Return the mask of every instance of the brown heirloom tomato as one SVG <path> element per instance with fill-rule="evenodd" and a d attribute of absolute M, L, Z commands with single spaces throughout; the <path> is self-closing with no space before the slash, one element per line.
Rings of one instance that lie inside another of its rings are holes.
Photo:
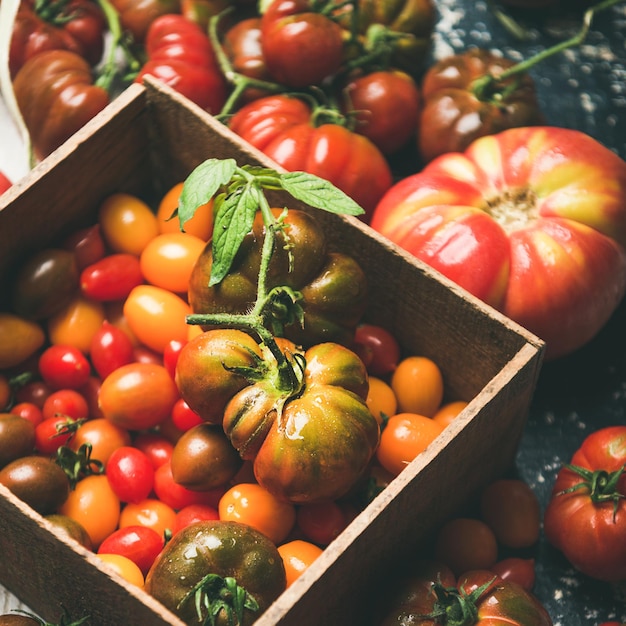
<path fill-rule="evenodd" d="M 444 153 L 464 151 L 473 140 L 488 134 L 494 134 L 512 127 L 532 126 L 544 123 L 544 118 L 539 107 L 532 78 L 527 74 L 518 74 L 481 91 L 477 90 L 477 80 L 489 75 L 496 78 L 516 63 L 482 49 L 472 49 L 463 53 L 444 58 L 428 69 L 422 81 L 423 106 L 418 127 L 418 147 L 423 161 L 427 162 Z"/>
<path fill-rule="evenodd" d="M 51 50 L 67 50 L 77 53 L 91 65 L 95 65 L 101 59 L 104 47 L 104 34 L 107 27 L 103 12 L 97 3 L 91 0 L 22 0 L 14 22 L 9 52 L 9 64 L 10 74 L 13 79 L 18 71 L 28 59 L 44 51 Z"/>
<path fill-rule="evenodd" d="M 217 626 L 251 626 L 286 587 L 286 576 L 282 559 L 275 546 L 265 535 L 247 525 L 229 521 L 210 520 L 193 523 L 177 532 L 154 562 L 146 577 L 145 590 L 188 624 L 197 623 L 209 623 L 207 611 L 215 618 L 209 622 Z"/>
<path fill-rule="evenodd" d="M 457 579 L 446 566 L 431 562 L 419 563 L 415 574 L 404 582 L 392 601 L 392 606 L 381 626 L 403 625 L 422 626 L 471 624 L 478 626 L 482 624 L 506 624 L 512 626 L 552 626 L 552 622 L 546 610 L 535 597 L 514 582 L 503 580 L 489 570 L 473 570 L 462 575 Z"/>
<path fill-rule="evenodd" d="M 111 0 L 111 3 L 119 13 L 122 27 L 131 34 L 136 42 L 143 43 L 150 26 L 155 19 L 166 14 L 179 14 L 181 9 L 180 0 Z"/>
<path fill-rule="evenodd" d="M 320 341 L 337 341 L 343 344 L 353 338 L 355 328 L 365 309 L 367 292 L 366 277 L 357 262 L 347 255 L 327 251 L 326 240 L 323 230 L 311 214 L 291 209 L 284 220 L 285 228 L 277 233 L 277 243 L 269 265 L 267 280 L 268 289 L 285 286 L 300 292 L 305 322 L 303 328 L 297 320 L 289 318 L 289 310 L 279 300 L 271 313 L 284 327 L 285 336 L 295 342 L 307 346 Z M 209 243 L 195 265 L 189 283 L 189 301 L 194 313 L 206 314 L 221 313 L 243 313 L 251 308 L 256 298 L 261 255 L 265 233 L 262 215 L 258 212 L 252 230 L 245 237 L 228 275 L 217 285 L 208 287 L 212 264 L 212 247 Z M 282 211 L 274 208 L 274 214 L 277 218 Z"/>
<path fill-rule="evenodd" d="M 66 50 L 52 50 L 40 54 L 28 60 L 16 75 L 13 85 L 17 103 L 31 138 L 34 154 L 40 160 L 46 157 L 102 110 L 110 101 L 109 95 L 106 90 L 94 84 L 90 66 L 80 55 Z"/>

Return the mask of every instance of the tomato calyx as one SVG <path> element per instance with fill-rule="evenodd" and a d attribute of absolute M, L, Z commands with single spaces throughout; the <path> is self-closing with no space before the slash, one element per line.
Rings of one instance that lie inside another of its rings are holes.
<path fill-rule="evenodd" d="M 506 232 L 511 232 L 521 228 L 539 216 L 536 194 L 532 189 L 526 187 L 524 188 L 512 189 L 506 190 L 494 197 L 487 199 L 487 205 L 485 211 L 497 222 L 503 227 Z"/>
<path fill-rule="evenodd" d="M 437 598 L 435 602 L 431 613 L 418 616 L 423 619 L 430 619 L 447 626 L 471 626 L 478 622 L 478 610 L 477 605 L 483 594 L 491 588 L 498 576 L 494 577 L 468 594 L 463 589 L 459 590 L 455 587 L 445 587 L 440 581 L 434 583 L 432 589 Z"/>
<path fill-rule="evenodd" d="M 618 489 L 619 482 L 626 469 L 626 463 L 619 469 L 613 472 L 608 472 L 605 470 L 597 470 L 593 471 L 582 467 L 569 464 L 565 464 L 566 468 L 580 476 L 583 480 L 575 485 L 556 494 L 560 496 L 580 490 L 587 490 L 589 497 L 593 503 L 597 505 L 609 502 L 613 502 L 613 524 L 615 522 L 620 500 L 626 499 L 626 494 L 622 494 Z"/>
<path fill-rule="evenodd" d="M 92 448 L 92 444 L 88 443 L 83 443 L 76 452 L 66 446 L 59 447 L 57 451 L 55 461 L 63 470 L 67 476 L 70 484 L 70 488 L 73 489 L 79 481 L 89 475 L 102 474 L 105 468 L 104 464 L 99 460 L 91 458 Z"/>
<path fill-rule="evenodd" d="M 259 605 L 255 598 L 237 583 L 236 579 L 232 577 L 223 577 L 213 573 L 209 573 L 200 580 L 182 599 L 178 605 L 178 610 L 193 598 L 198 620 L 204 626 L 215 626 L 217 617 L 221 611 L 225 612 L 229 624 L 244 624 L 244 609 L 255 612 L 259 610 Z"/>

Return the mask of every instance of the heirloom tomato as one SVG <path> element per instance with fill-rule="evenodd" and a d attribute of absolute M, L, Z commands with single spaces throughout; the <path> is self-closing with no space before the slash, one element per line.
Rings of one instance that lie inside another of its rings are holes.
<path fill-rule="evenodd" d="M 621 300 L 626 286 L 626 163 L 606 147 L 580 131 L 554 127 L 528 127 L 511 129 L 475 140 L 465 152 L 442 155 L 421 171 L 398 182 L 378 204 L 371 223 L 372 227 L 484 301 L 498 309 L 547 342 L 547 359 L 567 355 L 592 339 L 609 318 Z"/>
<path fill-rule="evenodd" d="M 616 426 L 601 429 L 590 434 L 585 440 L 570 462 L 559 471 L 544 516 L 544 530 L 548 541 L 563 553 L 573 566 L 590 577 L 609 582 L 618 582 L 626 580 L 626 426 Z"/>
<path fill-rule="evenodd" d="M 207 520 L 194 523 L 184 528 L 174 535 L 157 558 L 146 576 L 145 590 L 186 623 L 204 622 L 208 612 L 216 626 L 235 624 L 239 626 L 250 626 L 286 588 L 285 570 L 282 559 L 274 544 L 260 532 L 249 526 L 236 522 Z"/>
<path fill-rule="evenodd" d="M 0 469 L 12 461 L 16 459 L 33 453 L 35 445 L 36 436 L 35 425 L 30 421 L 20 416 L 9 413 L 0 413 Z"/>
<path fill-rule="evenodd" d="M 323 13 L 315 11 L 313 3 L 308 0 L 273 0 L 264 12 L 261 21 L 261 46 L 266 68 L 275 81 L 292 88 L 301 88 L 320 84 L 339 70 L 343 60 L 343 34 L 341 26 Z"/>
<path fill-rule="evenodd" d="M 336 341 L 343 343 L 350 341 L 367 305 L 367 284 L 364 272 L 353 258 L 345 254 L 328 250 L 326 237 L 321 226 L 312 214 L 297 210 L 290 210 L 281 221 L 282 227 L 276 234 L 277 240 L 270 262 L 266 282 L 267 289 L 287 287 L 301 294 L 299 302 L 306 322 L 303 326 L 278 297 L 271 309 L 271 317 L 280 322 L 283 335 L 296 343 L 308 346 L 321 341 Z M 244 312 L 252 307 L 256 298 L 262 251 L 266 233 L 262 214 L 257 212 L 251 231 L 246 234 L 228 275 L 218 284 L 209 286 L 213 260 L 212 244 L 208 244 L 196 263 L 189 280 L 188 299 L 194 313 L 201 314 Z M 277 220 L 283 212 L 279 209 L 272 209 Z"/>
<path fill-rule="evenodd" d="M 106 29 L 106 19 L 98 3 L 91 0 L 66 0 L 61 2 L 54 0 L 22 0 L 15 18 L 9 51 L 9 68 L 12 79 L 28 59 L 44 51 L 51 50 L 66 50 L 76 53 L 85 59 L 92 66 L 100 61 L 104 48 L 104 36 Z"/>
<path fill-rule="evenodd" d="M 430 626 L 437 624 L 444 626 L 495 624 L 506 624 L 512 626 L 552 626 L 552 621 L 546 610 L 534 596 L 512 581 L 502 579 L 489 570 L 474 570 L 463 574 L 457 578 L 444 564 L 429 563 L 417 563 L 413 573 L 405 582 L 392 600 L 392 604 L 381 626 L 408 624 L 416 626 Z"/>
<path fill-rule="evenodd" d="M 288 171 L 304 171 L 328 180 L 358 203 L 366 212 L 366 220 L 376 204 L 392 183 L 392 175 L 386 159 L 377 147 L 366 137 L 336 123 L 324 123 L 322 115 L 317 115 L 317 122 L 310 107 L 301 100 L 281 94 L 258 99 L 245 105 L 236 112 L 229 121 L 229 127 L 245 140 L 263 152 Z"/>
<path fill-rule="evenodd" d="M 65 50 L 49 50 L 30 58 L 17 73 L 13 82 L 15 97 L 26 127 L 30 136 L 35 157 L 40 160 L 46 157 L 89 121 L 109 103 L 110 99 L 108 92 L 94 83 L 91 68 L 86 60 L 76 53 Z"/>
<path fill-rule="evenodd" d="M 159 17 L 166 14 L 175 14 L 180 13 L 180 0 L 112 0 L 111 3 L 117 11 L 119 15 L 122 28 L 131 34 L 135 42 L 143 44 L 149 29 L 152 23 Z"/>
<path fill-rule="evenodd" d="M 444 153 L 464 151 L 474 140 L 485 135 L 494 134 L 510 128 L 539 125 L 545 122 L 538 103 L 532 78 L 528 73 L 516 74 L 502 81 L 496 80 L 504 71 L 514 66 L 514 62 L 483 49 L 475 48 L 462 53 L 441 59 L 427 70 L 420 85 L 423 103 L 417 127 L 417 138 L 420 155 L 423 161 L 427 162 Z M 484 88 L 479 87 L 481 78 L 492 76 L 496 79 Z"/>
<path fill-rule="evenodd" d="M 148 60 L 141 69 L 135 80 L 140 83 L 144 76 L 150 75 L 167 84 L 202 108 L 214 114 L 219 113 L 226 101 L 227 85 L 217 63 L 214 50 L 207 34 L 195 23 L 180 15 L 168 14 L 159 17 L 151 24 L 146 37 L 145 47 Z"/>

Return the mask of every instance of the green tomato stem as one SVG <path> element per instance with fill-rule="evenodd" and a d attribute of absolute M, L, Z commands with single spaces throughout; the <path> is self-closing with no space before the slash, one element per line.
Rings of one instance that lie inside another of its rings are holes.
<path fill-rule="evenodd" d="M 583 17 L 583 23 L 581 29 L 574 36 L 540 52 L 533 56 L 512 66 L 497 77 L 490 74 L 485 75 L 475 80 L 471 86 L 471 90 L 479 100 L 485 100 L 490 98 L 491 93 L 498 84 L 515 75 L 526 72 L 538 63 L 573 46 L 579 45 L 584 41 L 591 26 L 595 14 L 622 2 L 624 0 L 605 0 L 587 9 Z"/>

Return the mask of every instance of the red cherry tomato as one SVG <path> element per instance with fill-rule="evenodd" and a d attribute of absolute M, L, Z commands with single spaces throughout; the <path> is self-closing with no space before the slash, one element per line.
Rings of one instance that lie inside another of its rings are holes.
<path fill-rule="evenodd" d="M 98 554 L 118 554 L 127 557 L 137 565 L 145 576 L 156 557 L 161 551 L 165 545 L 164 537 L 151 527 L 138 525 L 131 525 L 116 530 L 103 541 L 98 549 Z"/>
<path fill-rule="evenodd" d="M 172 474 L 170 461 L 162 465 L 155 471 L 154 478 L 154 491 L 160 501 L 168 505 L 175 510 L 179 510 L 186 506 L 193 504 L 205 504 L 217 508 L 220 499 L 225 490 L 220 488 L 207 491 L 193 491 L 175 482 Z"/>
<path fill-rule="evenodd" d="M 335 501 L 324 501 L 319 503 L 303 504 L 298 508 L 296 516 L 296 521 L 299 528 L 308 540 L 320 546 L 326 546 L 342 532 L 349 522 L 342 508 Z"/>
<path fill-rule="evenodd" d="M 173 406 L 171 418 L 173 423 L 179 430 L 184 432 L 199 424 L 203 423 L 204 421 L 186 402 L 184 399 L 180 398 Z"/>
<path fill-rule="evenodd" d="M 74 253 L 77 269 L 81 270 L 95 263 L 104 257 L 106 253 L 106 246 L 101 235 L 99 223 L 95 225 L 75 231 L 66 238 L 63 243 L 64 248 Z"/>
<path fill-rule="evenodd" d="M 89 409 L 88 404 L 84 396 L 80 393 L 72 389 L 61 389 L 50 394 L 44 403 L 42 410 L 44 420 L 57 416 L 62 416 L 71 418 L 75 420 L 89 418 Z"/>
<path fill-rule="evenodd" d="M 170 461 L 174 448 L 174 444 L 166 437 L 160 434 L 149 432 L 137 434 L 133 441 L 133 445 L 140 450 L 144 452 L 151 462 L 155 470 L 163 464 Z"/>
<path fill-rule="evenodd" d="M 86 297 L 99 301 L 113 301 L 125 299 L 133 288 L 143 283 L 144 279 L 141 269 L 139 258 L 135 255 L 127 253 L 118 253 L 106 256 L 82 270 L 80 278 L 80 287 L 82 292 Z"/>
<path fill-rule="evenodd" d="M 22 417 L 29 420 L 36 426 L 43 421 L 43 416 L 42 409 L 33 402 L 20 402 L 12 407 L 10 410 L 11 413 Z"/>
<path fill-rule="evenodd" d="M 91 373 L 91 366 L 84 354 L 77 347 L 66 345 L 51 345 L 41 354 L 38 367 L 43 380 L 51 387 L 55 389 L 77 389 L 86 383 Z"/>
<path fill-rule="evenodd" d="M 165 345 L 163 351 L 163 364 L 174 380 L 175 376 L 176 365 L 178 361 L 178 358 L 182 349 L 187 342 L 186 341 L 170 340 Z"/>
<path fill-rule="evenodd" d="M 528 591 L 532 591 L 535 581 L 535 564 L 534 559 L 528 559 L 516 557 L 510 557 L 497 562 L 489 569 L 504 580 L 509 580 L 518 584 Z"/>
<path fill-rule="evenodd" d="M 177 512 L 175 524 L 172 533 L 174 534 L 194 522 L 205 520 L 215 520 L 219 519 L 219 514 L 217 509 L 211 505 L 199 504 L 191 504 L 184 507 Z"/>
<path fill-rule="evenodd" d="M 104 379 L 115 370 L 124 365 L 133 362 L 134 358 L 133 345 L 129 337 L 124 331 L 105 320 L 100 328 L 94 335 L 91 342 L 90 351 L 89 355 L 93 366 L 101 378 Z"/>
<path fill-rule="evenodd" d="M 383 376 L 394 371 L 400 360 L 400 347 L 395 337 L 386 329 L 380 326 L 371 324 L 362 324 L 356 327 L 354 340 L 356 351 L 365 363 L 369 373 L 375 376 Z"/>
<path fill-rule="evenodd" d="M 122 446 L 112 452 L 106 464 L 106 474 L 112 489 L 121 502 L 140 502 L 149 496 L 153 489 L 155 470 L 151 461 L 144 452 L 132 446 Z"/>
<path fill-rule="evenodd" d="M 40 454 L 47 455 L 51 455 L 55 454 L 58 448 L 66 444 L 72 436 L 72 426 L 76 423 L 73 419 L 63 415 L 56 415 L 43 420 L 35 428 L 35 448 Z"/>

